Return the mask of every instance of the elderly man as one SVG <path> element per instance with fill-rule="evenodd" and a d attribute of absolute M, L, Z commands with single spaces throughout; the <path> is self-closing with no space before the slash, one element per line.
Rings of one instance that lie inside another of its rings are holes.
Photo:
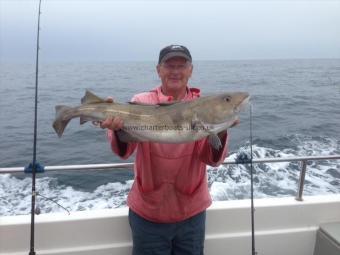
<path fill-rule="evenodd" d="M 135 176 L 133 185 L 128 197 L 127 203 L 129 207 L 129 220 L 132 232 L 133 244 L 133 255 L 164 254 L 181 255 L 203 255 L 205 232 L 205 212 L 212 202 L 208 189 L 206 165 L 217 166 L 223 161 L 227 153 L 227 135 L 226 131 L 219 134 L 223 146 L 217 150 L 212 147 L 207 139 L 185 144 L 165 144 L 148 142 L 132 143 L 125 143 L 120 141 L 116 132 L 125 125 L 120 118 L 109 119 L 101 123 L 101 128 L 108 128 L 108 137 L 112 150 L 123 159 L 128 158 L 136 149 L 136 155 L 134 171 Z M 180 45 L 170 45 L 160 50 L 157 72 L 161 80 L 161 85 L 148 92 L 141 93 L 134 96 L 131 101 L 146 104 L 156 104 L 165 102 L 194 100 L 200 96 L 200 89 L 189 87 L 188 83 L 193 71 L 192 58 L 188 49 Z"/>

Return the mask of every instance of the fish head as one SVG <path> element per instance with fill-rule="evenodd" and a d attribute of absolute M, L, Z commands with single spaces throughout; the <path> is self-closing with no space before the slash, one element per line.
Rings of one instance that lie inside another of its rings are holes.
<path fill-rule="evenodd" d="M 231 93 L 221 93 L 221 94 L 208 97 L 204 103 L 206 106 L 199 115 L 208 123 L 215 124 L 223 123 L 228 121 L 229 122 L 236 119 L 239 112 L 245 108 L 249 101 L 250 97 L 247 92 L 235 92 Z"/>
<path fill-rule="evenodd" d="M 246 92 L 235 92 L 233 93 L 224 93 L 218 97 L 220 98 L 216 99 L 220 101 L 220 107 L 222 108 L 229 113 L 229 111 L 231 111 L 236 114 L 238 113 L 245 108 L 245 107 L 249 102 L 250 97 L 248 93 Z"/>

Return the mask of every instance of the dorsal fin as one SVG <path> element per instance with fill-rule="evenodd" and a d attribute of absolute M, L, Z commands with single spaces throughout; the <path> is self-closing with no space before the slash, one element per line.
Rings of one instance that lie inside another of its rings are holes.
<path fill-rule="evenodd" d="M 84 96 L 81 100 L 81 103 L 84 104 L 88 104 L 101 103 L 105 103 L 105 100 L 97 96 L 88 90 L 86 90 L 86 92 Z"/>

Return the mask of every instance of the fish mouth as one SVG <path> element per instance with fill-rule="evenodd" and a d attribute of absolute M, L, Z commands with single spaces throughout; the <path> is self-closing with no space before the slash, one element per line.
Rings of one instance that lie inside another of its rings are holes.
<path fill-rule="evenodd" d="M 239 112 L 245 109 L 245 107 L 249 104 L 250 100 L 250 95 L 248 93 L 244 93 L 244 97 L 243 100 L 240 101 L 238 105 L 236 105 L 235 110 L 235 112 Z"/>
<path fill-rule="evenodd" d="M 242 107 L 247 106 L 245 105 L 249 104 L 250 100 L 250 96 L 251 95 L 247 94 L 244 99 L 240 104 L 239 106 Z"/>

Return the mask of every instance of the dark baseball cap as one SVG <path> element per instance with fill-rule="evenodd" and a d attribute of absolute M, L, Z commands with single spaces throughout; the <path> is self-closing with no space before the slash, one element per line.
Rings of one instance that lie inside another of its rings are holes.
<path fill-rule="evenodd" d="M 168 46 L 167 46 L 160 51 L 158 64 L 160 64 L 166 61 L 171 58 L 176 57 L 182 57 L 186 59 L 187 61 L 192 62 L 192 58 L 190 53 L 188 49 L 184 46 L 180 45 L 170 45 Z"/>

